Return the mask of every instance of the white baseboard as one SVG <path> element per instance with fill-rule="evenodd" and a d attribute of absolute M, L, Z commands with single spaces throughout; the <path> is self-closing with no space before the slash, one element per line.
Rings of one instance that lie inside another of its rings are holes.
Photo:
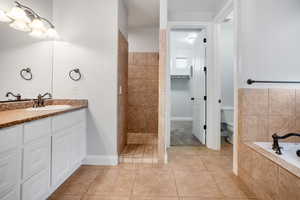
<path fill-rule="evenodd" d="M 191 117 L 173 117 L 172 116 L 171 121 L 193 121 L 193 118 Z"/>
<path fill-rule="evenodd" d="M 114 166 L 118 165 L 118 156 L 108 156 L 92 155 L 87 155 L 83 162 L 84 165 L 91 165 L 108 166 Z"/>

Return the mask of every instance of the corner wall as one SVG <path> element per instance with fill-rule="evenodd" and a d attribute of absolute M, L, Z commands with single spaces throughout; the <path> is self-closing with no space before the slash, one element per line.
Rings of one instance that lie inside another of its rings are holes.
<path fill-rule="evenodd" d="M 54 4 L 53 8 L 56 27 L 61 37 L 60 41 L 55 42 L 54 51 L 54 71 L 53 88 L 54 98 L 87 98 L 89 101 L 89 108 L 87 122 L 87 151 L 88 157 L 86 163 L 89 164 L 114 165 L 118 163 L 117 140 L 118 130 L 117 125 L 118 119 L 117 115 L 118 95 L 118 24 L 118 0 L 105 0 L 101 1 L 95 0 L 84 1 L 78 0 L 54 0 Z M 80 68 L 82 75 L 82 79 L 77 82 L 71 81 L 68 77 L 68 72 L 74 68 Z"/>

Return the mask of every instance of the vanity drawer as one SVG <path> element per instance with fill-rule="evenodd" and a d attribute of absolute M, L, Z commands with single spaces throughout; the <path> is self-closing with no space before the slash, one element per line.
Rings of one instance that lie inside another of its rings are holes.
<path fill-rule="evenodd" d="M 49 118 L 45 118 L 47 119 L 43 119 L 24 124 L 24 143 L 27 143 L 44 136 L 52 134 L 51 133 L 51 119 Z"/>
<path fill-rule="evenodd" d="M 50 166 L 51 142 L 51 138 L 49 137 L 45 137 L 45 138 L 38 140 L 38 141 L 25 146 L 23 152 L 23 180 L 25 180 L 38 173 L 43 170 L 48 169 Z"/>
<path fill-rule="evenodd" d="M 50 179 L 49 170 L 47 169 L 34 176 L 24 183 L 23 182 L 22 189 L 22 200 L 41 200 L 46 199 L 47 196 L 50 191 Z"/>
<path fill-rule="evenodd" d="M 9 192 L 10 193 L 18 188 L 18 182 L 20 174 L 21 166 L 19 153 L 15 152 L 5 157 L 1 158 L 0 161 L 0 199 L 4 198 L 5 196 L 9 196 Z"/>
<path fill-rule="evenodd" d="M 22 130 L 23 126 L 21 124 L 20 126 L 16 126 L 9 128 L 0 129 L 0 154 L 4 153 L 8 151 L 17 149 L 21 142 L 21 138 L 23 129 Z"/>
<path fill-rule="evenodd" d="M 62 130 L 73 126 L 85 120 L 85 116 L 86 114 L 85 109 L 82 109 L 82 110 L 71 112 L 53 117 L 52 124 L 53 132 L 55 133 Z"/>

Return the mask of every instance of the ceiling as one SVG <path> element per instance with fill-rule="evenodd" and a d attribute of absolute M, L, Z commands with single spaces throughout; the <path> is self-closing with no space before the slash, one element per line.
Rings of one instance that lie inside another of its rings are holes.
<path fill-rule="evenodd" d="M 124 0 L 128 10 L 128 24 L 129 28 L 146 27 L 159 27 L 160 0 Z"/>
<path fill-rule="evenodd" d="M 171 12 L 215 12 L 223 5 L 224 5 L 227 0 L 169 0 L 168 3 L 168 11 Z"/>

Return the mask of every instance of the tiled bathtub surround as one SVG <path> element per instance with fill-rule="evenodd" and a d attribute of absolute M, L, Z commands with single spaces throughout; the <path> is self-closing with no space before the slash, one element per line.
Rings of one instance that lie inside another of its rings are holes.
<path fill-rule="evenodd" d="M 281 135 L 291 132 L 300 132 L 300 90 L 290 89 L 239 89 L 239 140 L 244 142 L 257 141 L 272 141 L 272 134 L 277 133 Z M 285 140 L 292 142 L 299 142 L 300 138 L 294 138 L 296 137 Z"/>
<path fill-rule="evenodd" d="M 270 160 L 258 151 L 245 144 L 240 143 L 239 148 L 239 176 L 242 180 L 249 188 L 250 190 L 254 192 L 258 199 L 265 200 L 296 200 L 300 199 L 300 178 L 289 172 L 285 169 L 281 167 L 274 162 Z"/>
<path fill-rule="evenodd" d="M 277 89 L 271 88 L 269 89 L 239 89 L 239 126 L 238 163 L 238 172 L 239 176 L 256 195 L 259 199 L 268 200 L 287 200 L 285 199 L 293 200 L 300 199 L 300 179 L 276 163 L 272 161 L 261 152 L 256 150 L 247 144 L 255 142 L 272 142 L 272 134 L 277 133 L 281 135 L 291 132 L 300 132 L 300 89 Z M 300 138 L 293 138 L 284 140 L 288 142 L 299 142 Z"/>
<path fill-rule="evenodd" d="M 142 53 L 134 52 L 129 54 L 129 59 L 128 82 L 128 132 L 137 133 L 158 133 L 158 57 L 158 53 Z"/>

